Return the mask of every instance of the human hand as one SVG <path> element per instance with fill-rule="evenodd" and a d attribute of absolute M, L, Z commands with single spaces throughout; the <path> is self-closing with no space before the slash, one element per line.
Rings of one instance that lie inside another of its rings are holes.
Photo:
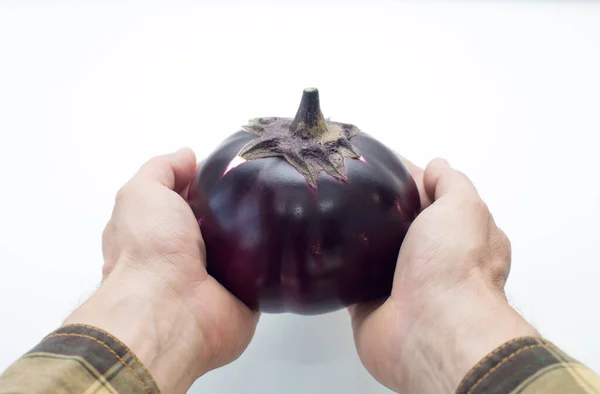
<path fill-rule="evenodd" d="M 112 217 L 106 226 L 103 236 L 103 283 L 90 298 L 67 318 L 64 324 L 88 324 L 107 331 L 128 345 L 152 373 L 162 391 L 168 393 L 185 393 L 197 378 L 208 371 L 233 361 L 244 351 L 253 336 L 259 315 L 251 311 L 206 272 L 206 257 L 204 245 L 198 224 L 184 197 L 196 171 L 196 161 L 192 150 L 184 149 L 172 154 L 151 159 L 118 193 Z"/>
<path fill-rule="evenodd" d="M 460 381 L 477 362 L 498 346 L 513 338 L 523 336 L 538 336 L 537 332 L 508 305 L 504 292 L 504 286 L 509 273 L 511 252 L 508 238 L 496 225 L 492 216 L 467 177 L 449 166 L 445 160 L 435 159 L 423 170 L 406 162 L 419 188 L 424 209 L 410 227 L 400 250 L 391 297 L 382 302 L 351 307 L 355 341 L 360 358 L 371 374 L 384 385 L 395 391 L 405 393 L 454 393 Z"/>

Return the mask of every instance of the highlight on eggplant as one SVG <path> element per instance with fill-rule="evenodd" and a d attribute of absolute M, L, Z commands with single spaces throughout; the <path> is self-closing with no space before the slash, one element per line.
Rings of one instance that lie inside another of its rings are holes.
<path fill-rule="evenodd" d="M 190 187 L 188 201 L 199 223 L 206 246 L 208 273 L 252 309 L 268 313 L 288 312 L 309 315 L 331 312 L 355 303 L 372 301 L 389 295 L 399 250 L 408 228 L 420 210 L 420 201 L 416 185 L 406 167 L 393 151 L 352 124 L 329 121 L 322 115 L 317 88 L 308 88 L 303 91 L 301 102 L 294 118 L 264 117 L 253 119 L 239 131 L 228 137 L 203 163 Z"/>

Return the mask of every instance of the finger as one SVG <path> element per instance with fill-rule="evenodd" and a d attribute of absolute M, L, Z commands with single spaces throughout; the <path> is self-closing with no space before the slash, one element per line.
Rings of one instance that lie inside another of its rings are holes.
<path fill-rule="evenodd" d="M 421 209 L 424 209 L 429 206 L 432 202 L 425 190 L 424 183 L 424 170 L 420 167 L 416 165 L 409 160 L 402 156 L 397 154 L 405 165 L 409 171 L 416 184 L 420 198 L 421 205 Z"/>
<path fill-rule="evenodd" d="M 180 193 L 180 194 L 183 198 L 187 200 L 189 195 L 189 189 L 194 178 L 192 178 L 192 180 Z M 202 164 L 202 160 L 197 163 L 194 176 L 195 178 L 195 175 L 199 170 Z"/>
<path fill-rule="evenodd" d="M 132 180 L 134 182 L 157 182 L 177 192 L 181 192 L 192 181 L 196 171 L 196 160 L 195 155 L 191 149 L 184 148 L 174 153 L 156 157 L 148 161 L 138 172 Z"/>
<path fill-rule="evenodd" d="M 431 161 L 427 166 L 424 172 L 423 182 L 425 190 L 430 199 L 434 201 L 446 195 L 453 195 L 457 197 L 462 198 L 473 196 L 478 196 L 476 189 L 470 180 L 461 172 L 451 168 L 449 164 L 445 159 L 438 158 Z"/>

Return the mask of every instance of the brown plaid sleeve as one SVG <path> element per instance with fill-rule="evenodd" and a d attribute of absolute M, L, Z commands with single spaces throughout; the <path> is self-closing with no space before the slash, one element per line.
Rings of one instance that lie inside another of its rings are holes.
<path fill-rule="evenodd" d="M 150 373 L 126 346 L 108 333 L 93 327 L 82 325 L 70 325 L 61 328 L 50 334 L 31 350 L 7 369 L 0 377 L 0 394 L 43 393 L 61 394 L 88 393 L 102 394 L 115 393 L 160 393 L 159 389 Z"/>
<path fill-rule="evenodd" d="M 459 386 L 456 394 L 531 394 L 535 393 L 552 394 L 586 394 L 591 393 L 600 394 L 600 377 L 577 361 L 567 355 L 550 342 L 540 338 L 527 337 L 516 339 L 505 344 L 494 351 L 485 358 L 468 373 Z"/>

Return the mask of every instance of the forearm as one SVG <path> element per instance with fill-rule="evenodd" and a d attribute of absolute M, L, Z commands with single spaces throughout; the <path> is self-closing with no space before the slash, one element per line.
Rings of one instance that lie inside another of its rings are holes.
<path fill-rule="evenodd" d="M 112 334 L 129 347 L 132 351 L 148 369 L 163 392 L 176 393 L 185 393 L 196 378 L 204 372 L 200 355 L 191 354 L 190 349 L 198 349 L 198 342 L 202 340 L 194 319 L 186 309 L 176 304 L 181 302 L 177 294 L 161 281 L 138 272 L 133 275 L 114 272 L 102 285 L 93 296 L 76 310 L 65 320 L 64 325 L 77 324 L 85 324 L 99 328 Z"/>
<path fill-rule="evenodd" d="M 182 304 L 179 295 L 163 281 L 137 270 L 133 275 L 129 272 L 114 272 L 87 301 L 75 310 L 65 321 L 61 328 L 53 332 L 0 376 L 0 393 L 27 392 L 86 392 L 98 385 L 111 388 L 112 392 L 147 393 L 185 393 L 197 377 L 208 371 L 208 360 L 203 359 L 203 354 L 192 350 L 202 348 L 200 330 L 196 321 Z"/>
<path fill-rule="evenodd" d="M 513 338 L 529 336 L 539 337 L 538 332 L 507 304 L 502 295 L 483 286 L 457 290 L 452 297 L 437 298 L 427 295 L 428 302 L 420 306 L 418 301 L 411 300 L 415 324 L 411 327 L 408 340 L 400 351 L 400 357 L 397 382 L 401 385 L 398 391 L 409 393 L 451 393 L 455 391 L 460 382 L 471 368 L 492 351 Z"/>
<path fill-rule="evenodd" d="M 473 286 L 472 282 L 468 287 L 463 288 L 444 298 L 427 297 L 427 306 L 414 300 L 410 308 L 414 311 L 414 323 L 404 347 L 400 351 L 396 380 L 398 392 L 426 394 L 431 393 L 484 394 L 492 392 L 500 394 L 518 393 L 573 394 L 586 394 L 590 388 L 600 393 L 600 377 L 547 341 L 509 305 L 502 292 L 483 286 Z"/>

